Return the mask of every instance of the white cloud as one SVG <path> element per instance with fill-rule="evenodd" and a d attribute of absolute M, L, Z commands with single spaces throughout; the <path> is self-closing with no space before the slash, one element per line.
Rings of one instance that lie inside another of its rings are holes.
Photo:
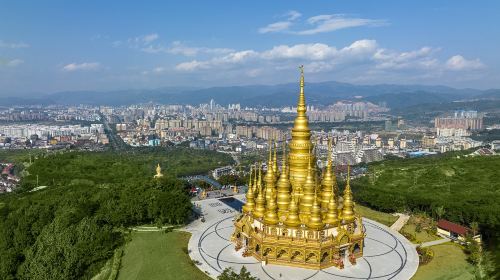
<path fill-rule="evenodd" d="M 153 70 L 154 73 L 161 73 L 165 71 L 166 69 L 163 67 L 155 67 Z"/>
<path fill-rule="evenodd" d="M 193 60 L 194 61 L 184 62 L 179 64 L 175 66 L 175 69 L 181 71 L 193 71 L 197 70 L 206 69 L 210 68 L 210 63 L 206 61 L 205 62 L 201 61 Z"/>
<path fill-rule="evenodd" d="M 153 33 L 149 34 L 143 35 L 128 39 L 127 42 L 133 46 L 137 47 L 137 45 L 146 45 L 150 44 L 155 41 L 159 38 L 159 35 L 156 33 Z"/>
<path fill-rule="evenodd" d="M 186 45 L 179 41 L 174 41 L 169 48 L 162 45 L 153 46 L 151 45 L 141 49 L 143 51 L 149 53 L 167 53 L 176 55 L 191 56 L 195 56 L 201 53 L 208 54 L 224 54 L 229 53 L 235 51 L 233 49 L 225 48 L 218 48 L 196 47 L 191 47 Z"/>
<path fill-rule="evenodd" d="M 159 37 L 159 35 L 155 33 L 151 34 L 145 35 L 142 37 L 142 41 L 147 44 L 152 42 L 158 39 Z"/>
<path fill-rule="evenodd" d="M 464 56 L 458 55 L 454 55 L 456 56 L 453 56 L 447 60 L 446 65 L 447 69 L 454 70 L 471 70 L 484 68 L 486 66 L 478 59 L 468 60 L 463 57 Z"/>
<path fill-rule="evenodd" d="M 221 57 L 215 57 L 209 60 L 205 61 L 192 60 L 192 61 L 180 63 L 181 64 L 176 65 L 175 69 L 181 71 L 192 71 L 208 69 L 215 67 L 220 67 L 229 66 L 242 63 L 247 61 L 253 58 L 257 58 L 259 54 L 255 51 L 251 50 L 245 50 L 243 51 L 233 52 Z"/>
<path fill-rule="evenodd" d="M 322 60 L 333 57 L 337 51 L 335 47 L 331 47 L 325 44 L 319 43 L 312 44 L 299 44 L 291 46 L 286 45 L 282 45 L 276 46 L 269 50 L 263 52 L 261 56 L 265 59 L 290 59 L 295 58 L 299 59 Z"/>
<path fill-rule="evenodd" d="M 315 27 L 308 29 L 295 32 L 296 34 L 303 35 L 311 35 L 319 33 L 330 32 L 342 29 L 363 26 L 379 26 L 387 24 L 387 21 L 383 20 L 370 19 L 362 18 L 350 18 L 340 14 L 332 14 L 328 15 L 321 15 L 310 17 L 307 21 L 307 23 Z"/>
<path fill-rule="evenodd" d="M 302 14 L 294 10 L 292 10 L 288 12 L 281 16 L 282 18 L 286 18 L 286 20 L 276 22 L 269 24 L 265 27 L 259 28 L 258 32 L 263 34 L 277 32 L 286 31 L 292 26 L 293 22 L 294 21 L 302 16 Z"/>
<path fill-rule="evenodd" d="M 288 20 L 291 21 L 295 20 L 301 17 L 302 15 L 302 14 L 294 10 L 292 10 L 288 12 L 283 16 L 287 17 Z"/>
<path fill-rule="evenodd" d="M 373 57 L 378 63 L 376 66 L 379 69 L 408 69 L 417 68 L 424 69 L 435 68 L 440 67 L 439 63 L 437 59 L 433 57 L 433 54 L 438 52 L 440 50 L 439 48 L 423 47 L 417 50 L 406 52 L 398 52 L 384 49 L 380 49 L 375 53 Z"/>
<path fill-rule="evenodd" d="M 450 70 L 461 69 L 476 69 L 485 66 L 478 60 L 466 60 L 461 57 L 443 61 L 438 56 L 440 49 L 426 46 L 413 50 L 401 51 L 383 48 L 374 40 L 365 39 L 355 41 L 348 45 L 339 48 L 335 46 L 322 43 L 316 43 L 289 45 L 279 45 L 262 51 L 252 50 L 234 51 L 224 55 L 216 55 L 209 59 L 203 60 L 197 59 L 180 63 L 175 66 L 175 70 L 188 72 L 203 71 L 216 69 L 222 73 L 239 73 L 244 76 L 254 77 L 258 76 L 262 78 L 284 70 L 294 69 L 297 65 L 304 64 L 307 72 L 322 73 L 344 73 L 346 80 L 370 80 L 370 77 L 377 77 L 384 81 L 384 75 L 389 79 L 403 78 L 407 75 L 407 80 L 412 77 L 438 77 Z"/>
<path fill-rule="evenodd" d="M 24 63 L 24 61 L 20 59 L 6 59 L 0 58 L 0 66 L 4 66 L 13 67 L 19 66 L 20 64 Z"/>
<path fill-rule="evenodd" d="M 272 23 L 264 27 L 260 28 L 259 28 L 258 32 L 263 34 L 273 32 L 277 32 L 281 31 L 288 30 L 292 23 L 291 21 L 282 21 L 278 22 Z"/>
<path fill-rule="evenodd" d="M 85 62 L 80 64 L 74 63 L 68 64 L 63 67 L 62 70 L 67 72 L 80 71 L 87 71 L 96 70 L 100 68 L 100 63 L 96 62 Z"/>
<path fill-rule="evenodd" d="M 300 35 L 311 35 L 321 33 L 330 32 L 342 29 L 363 26 L 380 26 L 388 24 L 386 20 L 351 17 L 341 14 L 331 14 L 319 15 L 311 17 L 306 20 L 305 24 L 311 27 L 301 30 L 290 30 L 293 24 L 297 22 L 295 21 L 303 15 L 296 11 L 291 11 L 285 14 L 287 20 L 272 23 L 258 29 L 259 33 L 263 33 L 283 32 Z"/>
<path fill-rule="evenodd" d="M 14 49 L 23 48 L 27 48 L 30 46 L 27 44 L 22 42 L 14 43 L 5 42 L 1 40 L 0 41 L 0 48 L 9 48 Z"/>
<path fill-rule="evenodd" d="M 15 67 L 23 63 L 24 63 L 24 61 L 20 59 L 15 59 L 11 60 L 7 62 L 7 66 L 14 67 Z"/>

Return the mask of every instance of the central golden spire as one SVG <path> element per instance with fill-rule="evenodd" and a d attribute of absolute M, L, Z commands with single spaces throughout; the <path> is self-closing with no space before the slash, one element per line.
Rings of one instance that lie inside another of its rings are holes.
<path fill-rule="evenodd" d="M 289 146 L 290 148 L 289 160 L 290 170 L 290 179 L 293 189 L 300 187 L 304 183 L 307 176 L 308 169 L 310 158 L 313 156 L 310 154 L 311 146 L 311 133 L 308 124 L 308 119 L 306 113 L 307 108 L 306 106 L 304 88 L 304 70 L 302 65 L 300 68 L 301 73 L 300 82 L 300 92 L 297 107 L 297 116 L 294 122 L 294 126 L 292 129 L 292 139 Z M 311 162 L 316 162 L 313 158 Z"/>

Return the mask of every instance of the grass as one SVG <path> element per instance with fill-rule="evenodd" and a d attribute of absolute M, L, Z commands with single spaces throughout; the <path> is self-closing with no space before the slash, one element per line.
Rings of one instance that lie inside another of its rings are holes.
<path fill-rule="evenodd" d="M 391 214 L 377 211 L 361 205 L 356 204 L 355 209 L 362 216 L 367 218 L 378 222 L 383 224 L 387 226 L 391 226 L 398 218 L 398 217 Z"/>
<path fill-rule="evenodd" d="M 405 232 L 415 236 L 416 240 L 412 240 L 412 242 L 417 244 L 430 241 L 441 239 L 440 237 L 434 234 L 429 234 L 427 231 L 423 230 L 419 231 L 421 232 L 417 232 L 415 231 L 416 225 L 414 224 L 408 223 L 402 228 L 401 232 Z"/>
<path fill-rule="evenodd" d="M 118 272 L 120 267 L 122 254 L 123 254 L 123 248 L 119 247 L 115 252 L 112 258 L 106 262 L 102 269 L 101 269 L 100 273 L 93 277 L 91 280 L 115 280 L 117 277 Z"/>
<path fill-rule="evenodd" d="M 160 279 L 164 280 L 173 279 L 179 280 L 186 279 L 192 279 L 205 280 L 212 279 L 207 276 L 194 265 L 187 253 L 187 244 L 190 237 L 190 233 L 173 231 L 169 233 L 159 232 L 133 232 L 131 241 L 126 245 L 121 262 L 121 267 L 118 274 L 118 280 L 127 280 L 146 279 L 151 280 Z"/>
<path fill-rule="evenodd" d="M 415 280 L 458 280 L 473 279 L 473 266 L 467 262 L 465 253 L 464 253 L 459 245 L 451 243 L 447 244 L 443 244 L 430 247 L 434 252 L 434 257 L 431 262 L 425 265 L 420 265 L 416 273 L 412 279 Z"/>

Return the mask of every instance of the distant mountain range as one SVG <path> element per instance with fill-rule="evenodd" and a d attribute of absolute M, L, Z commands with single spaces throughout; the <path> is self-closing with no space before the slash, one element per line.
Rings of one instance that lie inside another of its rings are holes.
<path fill-rule="evenodd" d="M 226 105 L 232 103 L 239 103 L 245 106 L 292 106 L 296 104 L 298 89 L 297 83 L 287 83 L 289 84 L 236 86 L 203 88 L 172 87 L 147 90 L 122 90 L 101 92 L 97 91 L 80 91 L 58 92 L 35 98 L 17 97 L 8 97 L 0 98 L 0 106 L 25 105 L 39 104 L 44 105 L 52 104 L 71 105 L 81 104 L 96 105 L 126 105 L 151 102 L 165 104 L 193 104 L 208 103 L 212 98 L 219 104 Z M 385 102 L 390 108 L 398 108 L 426 104 L 432 104 L 462 100 L 493 99 L 500 99 L 500 90 L 496 89 L 491 90 L 459 89 L 443 86 L 401 85 L 382 84 L 378 85 L 356 85 L 331 81 L 332 82 L 306 83 L 306 91 L 308 104 L 315 105 L 328 105 L 340 100 L 361 100 L 376 103 Z"/>

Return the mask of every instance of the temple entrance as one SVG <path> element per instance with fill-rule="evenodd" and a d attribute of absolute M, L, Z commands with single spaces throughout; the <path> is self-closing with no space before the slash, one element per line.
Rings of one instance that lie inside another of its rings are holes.
<path fill-rule="evenodd" d="M 358 243 L 357 242 L 354 246 L 353 250 L 353 254 L 356 255 L 359 253 L 360 253 L 360 247 Z"/>
<path fill-rule="evenodd" d="M 323 263 L 329 260 L 328 257 L 329 256 L 328 252 L 324 252 L 321 258 L 321 263 Z"/>
<path fill-rule="evenodd" d="M 349 249 L 347 248 L 343 251 L 345 251 L 344 256 L 345 256 L 344 259 L 344 265 L 347 266 L 351 266 L 351 263 L 349 259 Z"/>
<path fill-rule="evenodd" d="M 345 266 L 346 265 L 350 264 L 349 259 L 349 253 L 347 248 L 344 248 L 340 250 L 340 258 L 343 262 Z"/>

